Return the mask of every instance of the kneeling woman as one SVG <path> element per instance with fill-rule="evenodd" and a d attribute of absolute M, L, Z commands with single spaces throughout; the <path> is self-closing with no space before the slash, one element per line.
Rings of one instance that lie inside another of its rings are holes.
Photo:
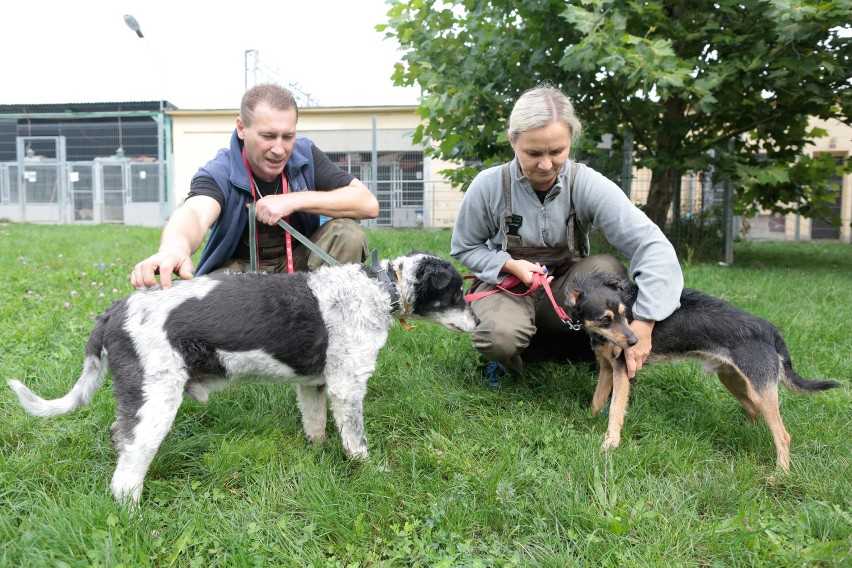
<path fill-rule="evenodd" d="M 640 291 L 634 309 L 635 320 L 631 326 L 639 342 L 625 351 L 629 377 L 634 377 L 651 351 L 651 338 L 654 322 L 667 318 L 678 306 L 684 279 L 673 247 L 657 225 L 632 203 L 615 183 L 588 167 L 569 158 L 572 143 L 582 130 L 569 97 L 557 88 L 544 84 L 525 92 L 516 102 L 509 120 L 508 136 L 516 158 L 510 162 L 480 172 L 465 193 L 453 232 L 451 255 L 477 276 L 471 289 L 479 292 L 491 289 L 509 275 L 515 275 L 529 287 L 535 273 L 548 273 L 557 302 L 564 303 L 564 289 L 581 273 L 606 271 L 636 280 Z M 473 344 L 488 363 L 486 370 L 500 374 L 520 374 L 525 360 L 550 359 L 593 358 L 586 333 L 569 329 L 558 317 L 546 295 L 540 290 L 523 298 L 499 292 L 474 300 L 471 305 L 481 322 L 472 335 Z M 629 260 L 629 270 L 613 255 L 589 255 L 589 232 L 594 227 Z"/>

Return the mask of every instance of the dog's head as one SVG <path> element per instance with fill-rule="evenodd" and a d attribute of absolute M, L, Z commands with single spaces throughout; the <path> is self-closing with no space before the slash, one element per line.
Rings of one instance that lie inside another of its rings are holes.
<path fill-rule="evenodd" d="M 614 344 L 623 349 L 635 345 L 637 340 L 630 327 L 630 308 L 625 302 L 623 293 L 628 284 L 615 275 L 601 273 L 581 274 L 566 291 L 566 308 L 574 321 L 579 322 L 595 341 L 606 341 Z"/>
<path fill-rule="evenodd" d="M 420 319 L 437 323 L 456 332 L 471 332 L 479 322 L 470 307 L 464 299 L 463 278 L 457 269 L 448 261 L 427 253 L 413 252 L 406 255 L 387 262 L 387 271 L 395 275 L 402 302 L 403 318 Z"/>

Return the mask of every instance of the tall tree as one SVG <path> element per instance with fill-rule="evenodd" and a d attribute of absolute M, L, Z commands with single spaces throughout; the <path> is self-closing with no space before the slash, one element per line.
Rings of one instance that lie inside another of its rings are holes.
<path fill-rule="evenodd" d="M 489 165 L 511 156 L 504 129 L 512 103 L 525 90 L 547 79 L 571 96 L 587 129 L 586 148 L 592 148 L 602 134 L 611 134 L 617 147 L 632 133 L 635 165 L 653 170 L 646 211 L 657 224 L 664 226 L 680 172 L 705 170 L 712 165 L 718 179 L 732 179 L 738 188 L 739 211 L 748 214 L 762 207 L 785 212 L 795 206 L 808 216 L 826 216 L 827 179 L 837 170 L 830 158 L 802 159 L 804 145 L 825 133 L 808 129 L 809 117 L 834 118 L 850 123 L 850 0 L 716 0 L 712 3 L 689 0 L 535 0 L 464 0 L 460 1 L 412 0 L 391 2 L 387 23 L 377 27 L 398 41 L 404 53 L 392 76 L 398 85 L 420 86 L 423 94 L 419 110 L 423 123 L 414 134 L 415 142 L 435 142 L 435 153 L 445 159 Z M 456 184 L 465 184 L 475 172 L 465 164 L 450 174 Z M 737 141 L 734 153 L 723 151 L 733 138 Z"/>

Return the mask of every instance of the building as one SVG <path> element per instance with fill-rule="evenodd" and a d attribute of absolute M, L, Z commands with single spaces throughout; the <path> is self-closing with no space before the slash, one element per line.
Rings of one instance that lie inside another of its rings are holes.
<path fill-rule="evenodd" d="M 193 174 L 229 142 L 239 110 L 179 110 L 166 101 L 48 105 L 0 105 L 0 217 L 17 222 L 58 223 L 94 223 L 107 222 L 161 226 L 186 196 Z M 377 195 L 381 208 L 379 218 L 364 223 L 372 227 L 452 228 L 463 193 L 449 184 L 440 172 L 453 165 L 424 155 L 423 147 L 412 144 L 411 135 L 420 123 L 415 106 L 384 106 L 380 107 L 311 107 L 300 109 L 299 135 L 309 137 L 340 166 L 360 178 Z M 852 242 L 852 175 L 834 180 L 840 189 L 832 206 L 841 219 L 841 227 L 796 216 L 760 215 L 739 224 L 745 237 L 756 239 L 791 240 L 824 238 Z M 830 133 L 806 150 L 810 155 L 829 152 L 839 160 L 847 160 L 852 152 L 852 128 L 838 121 L 812 121 Z M 708 175 L 685 177 L 681 185 L 681 212 L 699 211 L 721 194 Z M 634 172 L 630 195 L 635 202 L 642 204 L 650 177 L 647 172 Z"/>

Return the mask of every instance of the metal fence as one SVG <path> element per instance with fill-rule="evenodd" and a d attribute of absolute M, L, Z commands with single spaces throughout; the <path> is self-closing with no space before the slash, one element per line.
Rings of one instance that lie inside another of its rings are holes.
<path fill-rule="evenodd" d="M 154 162 L 133 162 L 127 159 L 101 159 L 96 161 L 74 162 L 49 160 L 27 161 L 21 163 L 0 163 L 0 217 L 17 222 L 48 223 L 71 223 L 75 222 L 114 223 L 155 226 L 161 225 L 166 214 L 160 196 L 159 178 L 162 174 L 162 164 Z"/>
<path fill-rule="evenodd" d="M 57 113 L 40 118 L 0 116 L 0 217 L 19 222 L 70 223 L 119 223 L 162 226 L 171 211 L 170 165 L 165 148 L 170 120 L 162 110 L 155 112 L 88 112 L 71 119 Z M 373 116 L 372 129 L 350 117 L 333 115 L 333 122 L 324 117 L 299 134 L 311 138 L 338 166 L 358 177 L 376 194 L 380 204 L 379 217 L 364 224 L 374 227 L 401 227 L 446 228 L 454 226 L 463 193 L 446 181 L 439 171 L 451 166 L 431 159 L 411 143 L 411 120 Z M 768 214 L 749 219 L 735 219 L 735 230 L 753 239 L 839 238 L 839 228 L 822 221 L 806 221 L 798 217 Z M 678 214 L 681 219 L 706 218 L 722 207 L 723 187 L 704 174 L 696 173 L 682 177 Z M 629 196 L 638 206 L 646 202 L 650 186 L 650 173 L 644 170 L 634 172 Z M 832 208 L 840 212 L 840 192 Z"/>
<path fill-rule="evenodd" d="M 161 227 L 168 213 L 168 198 L 166 194 L 168 166 L 165 159 L 163 113 L 88 113 L 82 118 L 0 120 L 0 217 L 17 222 L 50 223 L 121 223 Z"/>
<path fill-rule="evenodd" d="M 783 215 L 769 212 L 747 218 L 734 216 L 734 234 L 756 241 L 768 240 L 793 241 L 804 239 L 820 239 L 831 240 L 840 238 L 840 228 L 826 221 L 817 219 L 807 220 L 799 215 Z M 680 219 L 690 220 L 701 218 L 706 221 L 714 221 L 721 213 L 724 201 L 724 187 L 722 183 L 714 182 L 710 174 L 698 173 L 691 173 L 681 178 L 680 198 L 678 214 Z M 651 180 L 650 173 L 640 171 L 633 174 L 630 196 L 633 202 L 640 206 L 647 202 Z M 839 214 L 841 207 L 841 193 L 835 190 L 835 200 L 828 206 L 834 213 Z M 843 178 L 837 177 L 829 181 L 839 187 Z"/>

